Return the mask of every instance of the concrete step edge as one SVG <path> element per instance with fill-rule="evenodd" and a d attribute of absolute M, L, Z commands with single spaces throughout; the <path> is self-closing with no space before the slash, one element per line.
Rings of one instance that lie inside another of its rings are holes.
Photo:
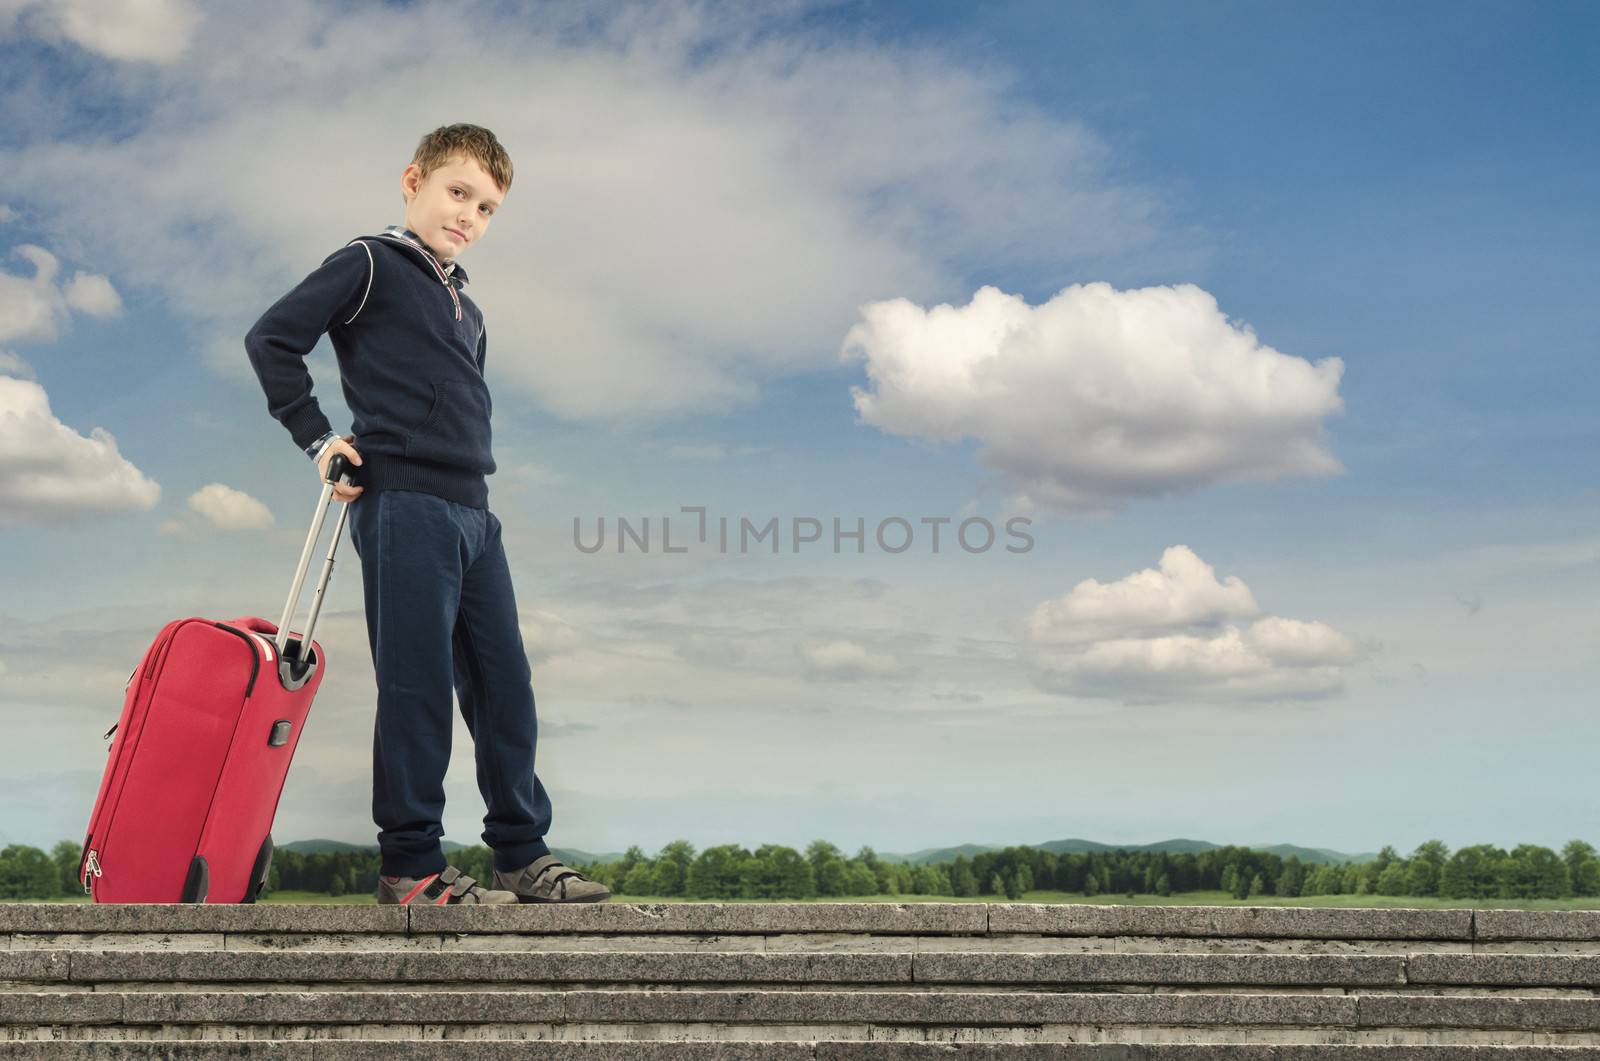
<path fill-rule="evenodd" d="M 1374 987 L 1420 985 L 1600 988 L 1600 955 L 1494 954 L 1335 955 L 1115 953 L 932 953 L 592 951 L 507 952 L 327 951 L 89 951 L 0 951 L 0 983 L 111 983 L 126 981 L 532 982 L 784 982 L 1001 984 L 1197 985 Z"/>
<path fill-rule="evenodd" d="M 1320 939 L 1563 940 L 1600 941 L 1600 910 L 1540 911 L 1461 909 L 1240 906 L 1120 906 L 1116 905 L 934 902 L 674 903 L 634 904 L 613 901 L 594 904 L 531 904 L 509 907 L 434 907 L 298 904 L 229 905 L 0 903 L 0 933 L 127 931 L 170 932 L 264 931 L 399 932 L 409 931 L 532 932 L 595 931 L 669 932 L 784 932 L 847 931 L 938 934 L 1004 933 Z"/>
<path fill-rule="evenodd" d="M 439 1058 L 460 1061 L 565 1061 L 906 1061 L 1316 1061 L 1578 1061 L 1594 1057 L 1594 1047 L 1519 1044 L 1271 1044 L 1230 1042 L 1212 1043 L 1025 1043 L 809 1041 L 677 1041 L 673 1042 L 425 1040 L 391 1039 L 387 1040 L 245 1041 L 240 1042 L 159 1040 L 117 1041 L 0 1042 L 0 1061 L 92 1061 L 167 1058 L 180 1061 L 256 1058 L 299 1061 L 405 1061 L 412 1058 Z"/>
<path fill-rule="evenodd" d="M 627 991 L 408 992 L 402 991 L 216 992 L 96 991 L 0 994 L 0 1025 L 210 1024 L 247 1025 L 416 1023 L 424 1013 L 428 1024 L 575 1022 L 594 1023 L 727 1022 L 740 1024 L 858 1022 L 928 1026 L 943 1025 L 1106 1024 L 1380 1028 L 1425 1027 L 1488 1030 L 1600 1032 L 1600 998 L 1483 997 L 1458 995 L 1312 994 L 1049 992 L 762 991 L 752 990 L 647 992 Z"/>

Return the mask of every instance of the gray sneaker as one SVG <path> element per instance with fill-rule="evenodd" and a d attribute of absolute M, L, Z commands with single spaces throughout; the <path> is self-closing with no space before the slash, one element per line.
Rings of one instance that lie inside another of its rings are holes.
<path fill-rule="evenodd" d="M 520 903 L 548 903 L 599 902 L 609 898 L 611 894 L 606 886 L 583 876 L 580 872 L 565 865 L 552 855 L 545 855 L 521 869 L 507 872 L 495 869 L 493 887 L 514 893 Z"/>
<path fill-rule="evenodd" d="M 420 878 L 386 876 L 380 875 L 376 891 L 377 904 L 389 905 L 420 902 L 436 905 L 476 904 L 516 904 L 519 898 L 512 892 L 485 888 L 453 866 L 447 866 L 443 871 Z"/>

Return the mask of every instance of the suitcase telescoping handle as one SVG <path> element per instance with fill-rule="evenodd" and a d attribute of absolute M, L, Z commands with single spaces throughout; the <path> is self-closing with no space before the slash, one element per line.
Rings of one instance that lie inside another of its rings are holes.
<path fill-rule="evenodd" d="M 336 525 L 312 599 L 305 628 L 293 655 L 285 654 L 289 641 L 290 619 L 298 604 L 314 547 L 319 537 L 336 484 L 351 485 L 350 462 L 344 454 L 335 453 L 329 461 L 322 490 L 306 541 L 301 554 L 275 639 L 281 681 L 286 689 L 296 689 L 304 684 L 320 661 L 310 657 L 314 628 L 331 574 L 335 555 L 346 521 L 350 502 L 342 502 Z"/>

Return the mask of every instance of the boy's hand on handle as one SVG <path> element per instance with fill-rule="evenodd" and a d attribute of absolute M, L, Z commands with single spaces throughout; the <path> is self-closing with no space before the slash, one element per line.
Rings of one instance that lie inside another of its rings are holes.
<path fill-rule="evenodd" d="M 320 481 L 326 482 L 328 465 L 335 453 L 343 453 L 350 462 L 358 466 L 362 463 L 362 458 L 351 444 L 354 435 L 333 439 L 317 463 Z M 358 499 L 365 487 L 351 486 L 341 483 L 334 483 L 333 500 L 348 502 Z"/>

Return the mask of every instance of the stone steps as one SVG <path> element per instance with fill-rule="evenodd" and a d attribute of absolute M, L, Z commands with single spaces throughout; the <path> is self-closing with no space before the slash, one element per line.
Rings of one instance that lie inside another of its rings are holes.
<path fill-rule="evenodd" d="M 720 1061 L 733 1058 L 880 1059 L 955 1058 L 1190 1061 L 1600 1058 L 1600 912 L 1041 905 L 997 903 L 605 904 L 581 906 L 447 907 L 0 904 L 0 1061 L 7 1058 L 286 1057 L 300 1058 L 501 1057 Z"/>

